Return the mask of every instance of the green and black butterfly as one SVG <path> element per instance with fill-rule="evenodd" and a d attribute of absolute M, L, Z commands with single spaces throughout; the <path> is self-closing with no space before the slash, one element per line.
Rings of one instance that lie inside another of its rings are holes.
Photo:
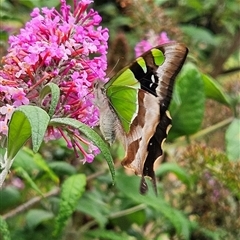
<path fill-rule="evenodd" d="M 148 187 L 144 177 L 148 177 L 152 180 L 155 192 L 157 193 L 156 183 L 153 163 L 162 155 L 162 144 L 166 138 L 169 129 L 171 125 L 171 118 L 167 111 L 171 100 L 174 82 L 176 76 L 180 71 L 188 53 L 188 49 L 182 44 L 174 42 L 158 46 L 146 52 L 132 63 L 124 68 L 106 83 L 104 84 L 98 82 L 95 86 L 95 93 L 96 101 L 100 111 L 100 129 L 106 140 L 111 144 L 117 139 L 121 141 L 125 147 L 126 155 L 122 163 L 123 167 L 131 168 L 136 174 L 141 176 L 140 192 L 143 194 L 147 192 Z"/>

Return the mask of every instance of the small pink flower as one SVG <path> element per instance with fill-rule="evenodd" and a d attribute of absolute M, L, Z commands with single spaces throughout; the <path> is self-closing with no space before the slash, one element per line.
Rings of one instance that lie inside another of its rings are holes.
<path fill-rule="evenodd" d="M 23 105 L 28 105 L 29 103 L 29 99 L 25 97 L 26 94 L 22 91 L 17 91 L 16 93 L 12 95 L 13 101 L 14 99 L 13 105 L 17 107 Z"/>
<path fill-rule="evenodd" d="M 8 126 L 6 122 L 4 121 L 0 121 L 0 132 L 2 132 L 2 134 L 7 135 L 8 130 Z M 1 140 L 1 136 L 0 138 Z"/>
<path fill-rule="evenodd" d="M 86 162 L 91 163 L 92 163 L 92 162 L 94 159 L 94 155 L 92 154 L 86 154 L 85 156 Z"/>
<path fill-rule="evenodd" d="M 12 185 L 19 189 L 23 189 L 25 185 L 24 184 L 24 183 L 21 179 L 16 177 L 17 178 L 13 178 L 11 182 L 11 186 Z"/>
<path fill-rule="evenodd" d="M 7 106 L 0 107 L 0 114 L 5 115 L 7 119 L 10 119 L 12 114 L 14 110 L 14 107 L 8 104 L 5 105 Z"/>
<path fill-rule="evenodd" d="M 158 35 L 157 35 L 152 31 L 150 31 L 147 35 L 145 40 L 143 40 L 136 44 L 135 49 L 135 54 L 137 58 L 145 52 L 158 45 L 160 45 L 166 43 L 171 42 L 171 41 L 168 37 L 166 32 L 162 32 Z"/>
<path fill-rule="evenodd" d="M 89 148 L 90 152 L 94 154 L 94 155 L 98 155 L 100 152 L 99 148 L 94 145 L 90 143 Z"/>

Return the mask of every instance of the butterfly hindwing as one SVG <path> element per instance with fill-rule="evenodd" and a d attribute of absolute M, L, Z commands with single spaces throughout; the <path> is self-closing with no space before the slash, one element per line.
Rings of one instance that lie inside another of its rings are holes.
<path fill-rule="evenodd" d="M 130 132 L 126 134 L 125 139 L 125 143 L 126 155 L 123 161 L 122 160 L 122 165 L 131 169 L 138 175 L 142 175 L 142 172 L 145 161 L 148 154 L 148 143 L 154 134 L 159 120 L 160 114 L 159 104 L 156 100 L 156 97 L 140 89 L 138 93 L 138 97 L 139 109 L 138 114 L 131 125 Z"/>
<path fill-rule="evenodd" d="M 158 158 L 162 156 L 163 153 L 162 146 L 167 136 L 169 130 L 171 126 L 171 119 L 167 111 L 166 113 L 162 113 L 161 118 L 161 120 L 157 126 L 157 127 L 154 134 L 150 140 L 148 146 L 148 154 L 145 162 L 144 163 L 142 177 L 140 188 L 140 193 L 145 194 L 148 189 L 146 188 L 147 186 L 144 177 L 146 176 L 150 177 L 151 181 L 152 181 L 155 192 L 157 192 L 155 176 L 155 173 L 153 167 L 154 167 L 154 163 Z"/>

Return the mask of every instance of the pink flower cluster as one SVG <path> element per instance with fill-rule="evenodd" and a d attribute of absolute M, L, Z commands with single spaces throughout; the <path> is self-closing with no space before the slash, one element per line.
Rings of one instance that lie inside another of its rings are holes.
<path fill-rule="evenodd" d="M 107 60 L 106 56 L 108 47 L 107 42 L 109 36 L 108 29 L 103 28 L 99 25 L 102 19 L 98 13 L 92 9 L 88 10 L 89 5 L 93 0 L 74 0 L 74 8 L 72 13 L 70 6 L 66 4 L 66 0 L 61 0 L 61 7 L 60 12 L 53 8 L 35 8 L 31 14 L 32 19 L 21 30 L 19 35 L 10 37 L 8 53 L 3 59 L 3 67 L 0 71 L 0 138 L 7 135 L 7 125 L 13 111 L 16 107 L 27 104 L 36 105 L 47 109 L 50 105 L 39 103 L 39 94 L 41 90 L 47 83 L 52 82 L 58 85 L 60 89 L 61 95 L 54 117 L 68 117 L 76 119 L 92 127 L 98 123 L 99 116 L 98 111 L 93 103 L 94 97 L 92 90 L 93 82 L 97 79 L 105 81 L 105 71 L 107 67 Z M 49 129 L 48 134 L 51 139 L 53 136 L 56 138 L 65 134 L 59 129 Z M 85 157 L 87 153 L 80 147 L 76 143 L 71 140 L 71 147 L 80 149 Z M 93 156 L 85 158 L 88 162 L 93 161 Z M 97 151 L 92 145 L 90 153 Z M 75 137 L 83 138 L 79 135 L 75 134 Z M 70 140 L 65 136 L 66 141 Z"/>
<path fill-rule="evenodd" d="M 135 54 L 137 58 L 145 52 L 158 45 L 159 45 L 170 42 L 171 41 L 168 37 L 166 32 L 163 32 L 158 35 L 157 35 L 152 31 L 151 31 L 147 34 L 146 39 L 147 40 L 143 40 L 136 44 L 135 49 Z"/>

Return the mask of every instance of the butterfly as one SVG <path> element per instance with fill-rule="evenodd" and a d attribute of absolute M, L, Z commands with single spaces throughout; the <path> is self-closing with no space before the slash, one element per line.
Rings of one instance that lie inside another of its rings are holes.
<path fill-rule="evenodd" d="M 144 177 L 149 177 L 152 181 L 155 193 L 157 194 L 156 182 L 154 168 L 154 162 L 163 155 L 162 145 L 166 138 L 171 125 L 171 118 L 168 112 L 168 108 L 170 103 L 175 79 L 182 67 L 189 51 L 184 44 L 172 42 L 157 46 L 146 52 L 121 70 L 106 83 L 97 82 L 94 89 L 96 101 L 100 114 L 100 129 L 106 141 L 111 144 L 117 139 L 122 142 L 126 153 L 125 157 L 122 162 L 122 166 L 132 169 L 136 175 L 141 175 L 140 193 L 145 194 L 148 190 L 148 186 Z"/>

